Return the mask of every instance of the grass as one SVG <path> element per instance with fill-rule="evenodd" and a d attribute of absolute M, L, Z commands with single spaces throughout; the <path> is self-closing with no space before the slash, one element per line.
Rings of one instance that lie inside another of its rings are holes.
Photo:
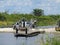
<path fill-rule="evenodd" d="M 9 26 L 14 24 L 14 22 L 9 21 L 11 22 L 7 21 L 0 21 L 0 26 Z"/>
<path fill-rule="evenodd" d="M 53 39 L 52 37 L 49 41 L 47 38 L 45 45 L 60 45 L 60 39 L 59 39 L 55 37 Z"/>

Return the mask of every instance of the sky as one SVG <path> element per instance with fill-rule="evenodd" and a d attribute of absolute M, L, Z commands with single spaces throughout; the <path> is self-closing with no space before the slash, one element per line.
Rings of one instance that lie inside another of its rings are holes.
<path fill-rule="evenodd" d="M 0 12 L 8 11 L 10 13 L 32 13 L 33 9 L 37 8 L 42 9 L 44 10 L 44 14 L 48 15 L 49 14 L 60 14 L 60 0 L 0 0 Z"/>

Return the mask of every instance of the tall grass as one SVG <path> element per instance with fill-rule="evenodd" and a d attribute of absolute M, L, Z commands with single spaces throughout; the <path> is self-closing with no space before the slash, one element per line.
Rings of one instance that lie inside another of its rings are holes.
<path fill-rule="evenodd" d="M 51 38 L 50 41 L 48 40 L 47 39 L 45 45 L 60 45 L 60 39 L 53 37 L 55 38 Z"/>

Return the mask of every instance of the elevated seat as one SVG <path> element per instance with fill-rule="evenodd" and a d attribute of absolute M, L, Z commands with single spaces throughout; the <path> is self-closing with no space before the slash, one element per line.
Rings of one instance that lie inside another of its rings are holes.
<path fill-rule="evenodd" d="M 19 30 L 22 31 L 26 31 L 28 29 L 25 27 L 20 27 Z"/>

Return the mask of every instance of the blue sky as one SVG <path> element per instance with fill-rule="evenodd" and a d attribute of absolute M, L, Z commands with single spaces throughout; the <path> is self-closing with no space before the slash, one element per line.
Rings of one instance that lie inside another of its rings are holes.
<path fill-rule="evenodd" d="M 9 11 L 9 13 L 31 13 L 33 10 L 34 9 L 36 8 L 43 9 L 45 14 L 60 14 L 60 0 L 0 0 L 0 12 Z"/>

